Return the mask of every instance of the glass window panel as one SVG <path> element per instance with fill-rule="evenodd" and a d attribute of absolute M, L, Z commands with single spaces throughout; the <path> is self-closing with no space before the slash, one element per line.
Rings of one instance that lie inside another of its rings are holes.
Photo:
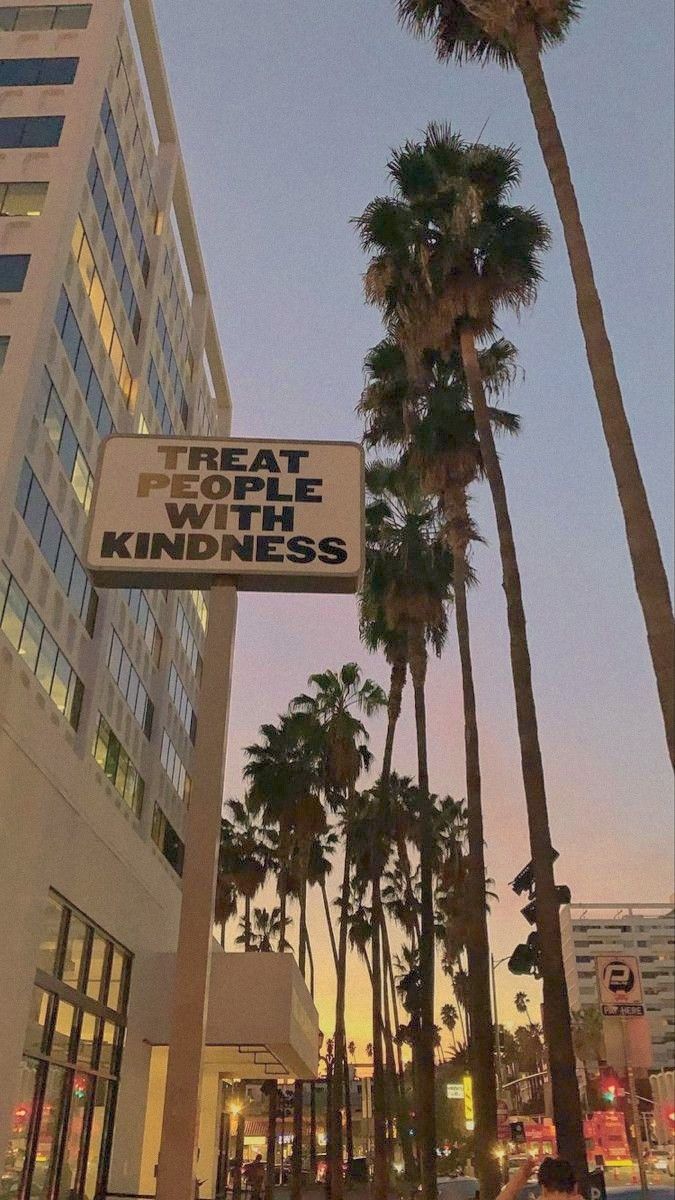
<path fill-rule="evenodd" d="M 0 1194 L 8 1197 L 17 1197 L 26 1157 L 28 1138 L 35 1099 L 36 1086 L 40 1069 L 39 1064 L 33 1060 L 24 1060 L 20 1066 L 18 1087 L 15 1093 L 16 1101 L 13 1108 L 7 1149 L 4 1159 L 0 1159 Z"/>
<path fill-rule="evenodd" d="M 43 554 L 51 569 L 56 571 L 58 578 L 66 591 L 69 584 L 72 565 L 73 555 L 69 556 L 67 540 L 63 538 L 61 525 L 53 509 L 48 507 L 41 536 L 38 540 Z M 63 554 L 60 552 L 63 541 Z M 60 571 L 57 567 L 58 562 L 60 566 Z M 36 490 L 34 484 L 32 492 Z"/>
<path fill-rule="evenodd" d="M 78 987 L 87 931 L 87 927 L 75 914 L 71 913 L 66 948 L 65 958 L 61 976 L 63 982 L 74 988 Z"/>
<path fill-rule="evenodd" d="M 63 1104 L 66 1073 L 62 1067 L 50 1065 L 48 1073 L 39 1129 L 31 1190 L 31 1200 L 47 1200 L 49 1193 L 54 1160 L 57 1152 L 56 1136 Z"/>
<path fill-rule="evenodd" d="M 45 519 L 47 512 L 47 500 L 42 489 L 33 477 L 24 514 L 24 519 L 35 540 L 40 544 Z"/>
<path fill-rule="evenodd" d="M 57 10 L 53 28 L 57 29 L 83 29 L 87 28 L 91 11 L 91 4 L 70 4 L 68 5 L 60 5 Z"/>
<path fill-rule="evenodd" d="M 45 1050 L 45 1030 L 50 998 L 50 994 L 36 986 L 33 990 L 24 1047 L 24 1052 L 29 1056 L 42 1054 Z"/>
<path fill-rule="evenodd" d="M 99 766 L 104 770 L 107 757 L 110 735 L 110 729 L 106 722 L 101 718 L 99 722 L 98 733 L 95 746 L 94 755 Z"/>
<path fill-rule="evenodd" d="M 97 1018 L 92 1014 L 87 1012 L 83 1012 L 81 1022 L 81 1026 L 77 1056 L 78 1061 L 86 1064 L 91 1065 L 94 1059 L 94 1052 L 96 1048 L 97 1026 Z"/>
<path fill-rule="evenodd" d="M 75 1194 L 74 1190 L 81 1151 L 85 1139 L 89 1100 L 93 1085 L 91 1076 L 75 1072 L 72 1077 L 70 1104 L 65 1142 L 63 1149 L 57 1196 L 58 1200 L 71 1200 Z"/>
<path fill-rule="evenodd" d="M 0 215 L 11 217 L 37 216 L 41 215 L 48 187 L 46 183 L 22 183 L 8 184 L 3 203 L 0 209 Z"/>
<path fill-rule="evenodd" d="M 76 254 L 85 289 L 89 294 L 96 273 L 96 269 L 93 254 L 87 238 L 83 235 L 83 240 L 78 254 Z"/>
<path fill-rule="evenodd" d="M 56 5 L 42 6 L 33 8 L 27 7 L 20 7 L 15 26 L 16 31 L 38 31 L 51 29 L 56 10 Z"/>
<path fill-rule="evenodd" d="M 94 1085 L 95 1089 L 94 1093 L 90 1135 L 85 1180 L 85 1194 L 87 1198 L 96 1196 L 97 1178 L 109 1095 L 112 1090 L 112 1085 L 107 1080 L 97 1079 Z"/>
<path fill-rule="evenodd" d="M 29 605 L 27 611 L 19 653 L 31 671 L 35 671 L 44 625 L 36 611 Z"/>
<path fill-rule="evenodd" d="M 35 673 L 42 687 L 49 693 L 51 692 L 52 680 L 58 652 L 58 648 L 54 640 L 45 628 L 42 639 L 38 661 Z"/>
<path fill-rule="evenodd" d="M 23 626 L 28 607 L 27 599 L 14 580 L 11 581 L 2 621 L 2 630 L 15 648 L 19 648 Z"/>
<path fill-rule="evenodd" d="M 72 671 L 68 662 L 59 650 L 57 659 L 51 693 L 51 698 L 60 712 L 65 713 L 67 708 L 70 683 Z"/>
<path fill-rule="evenodd" d="M 43 920 L 42 934 L 38 950 L 38 959 L 37 963 L 38 969 L 42 970 L 49 974 L 56 974 L 56 968 L 55 960 L 59 939 L 63 909 L 61 904 L 57 898 L 50 895 L 48 899 Z"/>
<path fill-rule="evenodd" d="M 38 81 L 41 86 L 52 85 L 68 85 L 73 83 L 76 76 L 79 59 L 74 57 L 46 58 L 41 60 L 40 64 Z"/>
<path fill-rule="evenodd" d="M 118 685 L 122 694 L 126 696 L 127 690 L 129 684 L 131 669 L 131 663 L 126 653 L 122 653 L 118 679 Z"/>
<path fill-rule="evenodd" d="M 65 118 L 61 116 L 28 117 L 24 123 L 20 145 L 27 148 L 54 147 L 59 145 L 61 135 Z M 0 129 L 0 140 L 3 133 Z"/>
<path fill-rule="evenodd" d="M 10 6 L 0 9 L 0 31 L 12 31 L 19 11 L 18 6 Z"/>
<path fill-rule="evenodd" d="M 113 1069 L 114 1054 L 118 1028 L 118 1026 L 111 1022 L 106 1021 L 103 1024 L 99 1062 L 99 1069 L 102 1074 L 113 1074 Z"/>
<path fill-rule="evenodd" d="M 71 1004 L 63 1000 L 58 1000 L 56 1018 L 52 1040 L 51 1051 L 51 1057 L 63 1061 L 69 1061 L 73 1024 L 76 1009 Z"/>
<path fill-rule="evenodd" d="M 90 299 L 97 324 L 100 326 L 102 316 L 105 303 L 105 298 L 100 278 L 96 272 L 91 284 Z"/>
<path fill-rule="evenodd" d="M 54 390 L 52 390 L 45 413 L 44 420 L 47 431 L 50 438 L 58 449 L 60 442 L 65 419 L 65 414 L 62 406 Z"/>
<path fill-rule="evenodd" d="M 85 460 L 81 450 L 78 446 L 72 468 L 71 475 L 71 481 L 76 495 L 79 501 L 86 510 L 88 510 L 91 494 L 91 473 Z"/>
<path fill-rule="evenodd" d="M 60 540 L 58 555 L 55 567 L 55 574 L 66 594 L 69 592 L 75 563 L 75 557 L 73 549 L 65 535 Z"/>
<path fill-rule="evenodd" d="M 96 932 L 93 937 L 89 966 L 86 993 L 90 998 L 97 1001 L 106 999 L 101 993 L 103 985 L 104 976 L 108 947 L 108 943 Z"/>
<path fill-rule="evenodd" d="M 114 784 L 116 779 L 119 760 L 120 748 L 120 744 L 116 736 L 110 731 L 108 750 L 104 769 L 107 776 Z"/>
<path fill-rule="evenodd" d="M 107 1005 L 112 1010 L 121 1012 L 125 1003 L 126 983 L 128 968 L 128 956 L 116 947 L 113 951 Z"/>

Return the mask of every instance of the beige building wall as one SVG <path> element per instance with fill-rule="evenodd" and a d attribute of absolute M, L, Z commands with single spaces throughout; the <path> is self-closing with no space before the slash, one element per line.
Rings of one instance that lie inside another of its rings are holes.
<path fill-rule="evenodd" d="M 31 255 L 24 287 L 19 293 L 0 292 L 0 338 L 10 338 L 0 376 L 3 434 L 0 444 L 0 616 L 5 613 L 0 640 L 0 1173 L 10 1132 L 47 898 L 52 889 L 132 953 L 131 998 L 136 972 L 147 956 L 175 948 L 180 904 L 180 877 L 166 857 L 161 813 L 179 839 L 183 832 L 193 751 L 184 702 L 168 695 L 175 668 L 198 721 L 200 697 L 199 655 L 203 653 L 208 596 L 155 592 L 145 596 L 162 645 L 158 656 L 133 609 L 120 592 L 100 593 L 92 632 L 17 507 L 17 486 L 26 458 L 76 556 L 83 560 L 87 514 L 81 483 L 45 419 L 45 370 L 49 373 L 83 462 L 94 472 L 101 432 L 54 321 L 64 287 L 115 427 L 120 432 L 160 432 L 166 411 L 176 432 L 227 434 L 230 424 L 230 398 L 150 0 L 132 4 L 143 64 L 137 63 L 122 0 L 93 0 L 87 29 L 0 30 L 0 59 L 77 57 L 75 82 L 56 86 L 0 86 L 0 119 L 58 115 L 65 118 L 58 147 L 0 147 L 0 183 L 37 182 L 49 184 L 41 216 L 0 217 L 0 255 Z M 28 619 L 45 628 L 83 686 L 80 720 L 70 722 L 36 676 L 35 666 L 7 613 L 7 581 L 11 577 L 30 608 Z M 147 1094 L 150 1053 L 129 1031 L 123 1062 L 122 1091 L 128 1093 L 129 1113 L 119 1104 L 113 1170 L 120 1185 L 137 1190 L 143 1139 L 137 1113 Z M 119 769 L 112 780 L 93 755 L 101 714 L 145 783 L 142 807 L 134 812 Z M 104 92 L 108 94 L 149 260 L 146 278 L 100 116 Z M 113 628 L 155 710 L 149 737 L 132 710 L 128 681 L 124 693 L 107 667 Z M 96 155 L 119 244 L 116 270 L 87 177 L 93 151 Z M 121 253 L 138 303 L 141 335 L 136 339 L 118 274 Z M 72 234 L 81 221 L 96 271 L 96 285 L 75 259 Z M 176 365 L 162 349 L 156 316 L 161 302 Z M 152 359 L 166 403 L 161 413 L 148 385 Z M 103 317 L 97 309 L 102 288 L 107 307 Z M 130 376 L 120 376 L 120 347 Z M 175 383 L 177 370 L 185 390 L 184 402 Z"/>

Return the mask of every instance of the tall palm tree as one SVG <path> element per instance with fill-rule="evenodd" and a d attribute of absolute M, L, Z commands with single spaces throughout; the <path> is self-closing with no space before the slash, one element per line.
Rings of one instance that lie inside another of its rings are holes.
<path fill-rule="evenodd" d="M 236 939 L 236 943 L 244 946 L 247 950 L 270 953 L 274 950 L 273 942 L 278 939 L 281 926 L 281 911 L 279 907 L 274 907 L 270 912 L 265 908 L 255 907 L 249 922 L 243 917 L 240 923 L 241 935 Z"/>
<path fill-rule="evenodd" d="M 251 907 L 256 894 L 264 885 L 268 872 L 268 859 L 261 830 L 256 827 L 245 804 L 237 800 L 232 800 L 227 804 L 232 818 L 224 818 L 221 823 L 221 835 L 219 851 L 219 885 L 221 889 L 234 888 L 236 894 L 244 899 L 243 936 L 240 943 L 247 950 L 253 949 L 252 938 Z"/>
<path fill-rule="evenodd" d="M 366 385 L 359 409 L 366 419 L 365 444 L 393 444 L 404 448 L 404 455 L 418 475 L 425 493 L 438 496 L 453 557 L 455 613 L 463 684 L 469 849 L 465 941 L 469 958 L 470 1006 L 474 1035 L 471 1045 L 477 1116 L 475 1134 L 477 1168 L 483 1194 L 489 1197 L 500 1191 L 500 1173 L 493 1151 L 497 1135 L 497 1102 L 492 1013 L 485 999 L 490 993 L 490 955 L 486 912 L 484 842 L 478 726 L 471 651 L 467 588 L 473 577 L 468 559 L 469 545 L 479 537 L 469 514 L 468 488 L 483 475 L 481 451 L 459 356 L 428 352 L 424 357 L 424 373 L 414 386 L 409 378 L 405 354 L 393 338 L 387 338 L 366 357 Z M 483 374 L 494 386 L 509 381 L 514 370 L 515 349 L 502 338 L 480 354 Z M 493 427 L 515 433 L 519 426 L 518 417 L 491 406 L 488 411 Z"/>
<path fill-rule="evenodd" d="M 421 1017 L 418 1053 L 418 1084 L 420 1108 L 422 1186 L 425 1200 L 433 1200 L 436 1194 L 435 1046 L 434 996 L 435 946 L 433 888 L 433 819 L 428 770 L 425 690 L 429 642 L 439 652 L 447 632 L 446 605 L 451 595 L 452 559 L 439 537 L 433 510 L 420 492 L 411 473 L 390 462 L 373 463 L 367 470 L 368 501 L 366 514 L 367 554 L 371 564 L 371 586 L 375 594 L 381 596 L 385 618 L 391 629 L 405 632 L 414 693 L 418 767 L 419 831 L 421 902 L 420 942 Z"/>
<path fill-rule="evenodd" d="M 396 195 L 372 201 L 359 221 L 363 246 L 372 256 L 365 280 L 367 298 L 382 309 L 391 330 L 406 348 L 414 379 L 422 374 L 424 354 L 429 348 L 448 354 L 458 347 L 472 402 L 483 462 L 495 509 L 504 580 L 513 678 L 536 894 L 545 1005 L 546 1038 L 549 1050 L 556 1124 L 561 1151 L 573 1161 L 582 1181 L 587 1171 L 581 1107 L 576 1078 L 546 795 L 520 574 L 503 475 L 495 445 L 476 339 L 492 334 L 500 308 L 515 309 L 533 302 L 541 276 L 540 257 L 549 240 L 549 232 L 537 213 L 509 203 L 511 192 L 520 180 L 520 169 L 514 150 L 466 144 L 446 126 L 430 125 L 422 144 L 408 143 L 394 155 L 389 167 Z"/>
<path fill-rule="evenodd" d="M 386 704 L 386 696 L 377 683 L 363 678 L 358 664 L 348 663 L 337 672 L 329 670 L 311 676 L 309 681 L 314 693 L 297 696 L 291 703 L 291 712 L 305 718 L 307 739 L 315 739 L 320 761 L 320 781 L 329 804 L 342 812 L 345 820 L 344 866 L 338 946 L 338 962 L 334 1050 L 335 1068 L 333 1081 L 331 1185 L 333 1200 L 342 1200 L 344 1188 L 342 1166 L 342 1121 L 345 1096 L 349 1087 L 348 1073 L 345 1069 L 346 1053 L 345 1014 L 349 904 L 349 885 L 352 857 L 349 817 L 356 803 L 356 785 L 361 770 L 369 765 L 371 757 L 367 746 L 368 734 L 359 714 L 370 717 Z"/>
<path fill-rule="evenodd" d="M 563 41 L 582 6 L 579 0 L 437 0 L 397 0 L 400 19 L 418 32 L 432 36 L 440 60 L 495 62 L 504 67 L 516 66 L 521 70 L 541 149 L 552 185 L 563 230 L 576 292 L 577 306 L 601 420 L 620 501 L 638 596 L 643 613 L 671 759 L 675 763 L 675 670 L 673 612 L 668 580 L 625 408 L 570 168 L 541 63 L 542 52 Z"/>
<path fill-rule="evenodd" d="M 441 1009 L 441 1018 L 452 1039 L 453 1051 L 457 1046 L 455 1031 L 459 1018 L 456 1006 L 447 1002 Z"/>

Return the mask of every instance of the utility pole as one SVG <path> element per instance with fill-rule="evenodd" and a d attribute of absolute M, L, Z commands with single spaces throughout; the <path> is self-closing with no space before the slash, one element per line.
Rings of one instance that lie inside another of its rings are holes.
<path fill-rule="evenodd" d="M 622 1042 L 632 1111 L 632 1117 L 635 1135 L 640 1184 L 643 1200 L 648 1200 L 649 1190 L 644 1160 L 638 1096 L 636 1090 L 634 1070 L 632 1063 L 632 1057 L 626 1017 L 621 1017 Z"/>

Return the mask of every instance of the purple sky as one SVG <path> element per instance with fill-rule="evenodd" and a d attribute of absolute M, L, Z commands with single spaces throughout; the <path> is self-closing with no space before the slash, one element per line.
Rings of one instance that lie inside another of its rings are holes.
<path fill-rule="evenodd" d="M 504 331 L 519 347 L 524 375 L 507 402 L 523 415 L 523 435 L 503 446 L 503 460 L 521 562 L 554 842 L 561 854 L 557 875 L 579 901 L 663 901 L 672 894 L 672 785 L 658 705 L 619 510 L 584 353 L 562 236 L 519 75 L 436 65 L 431 50 L 396 27 L 393 0 L 199 0 L 199 21 L 188 22 L 184 0 L 157 0 L 158 16 L 235 404 L 234 431 L 243 435 L 341 439 L 359 436 L 356 418 L 363 354 L 381 336 L 377 316 L 362 303 L 360 278 L 364 265 L 349 219 L 386 188 L 387 151 L 434 120 L 449 120 L 465 137 L 476 137 L 521 147 L 524 180 L 519 199 L 543 211 L 555 232 L 539 303 L 519 321 L 504 320 Z M 573 170 L 630 418 L 662 545 L 672 548 L 672 4 L 649 0 L 630 16 L 615 0 L 594 0 L 562 49 L 547 55 L 546 70 Z M 489 871 L 500 895 L 492 920 L 495 956 L 507 954 L 526 929 L 507 883 L 529 857 L 495 530 L 486 495 L 477 495 L 475 511 L 488 544 L 474 556 L 481 583 L 472 598 L 472 628 L 481 735 Z M 357 658 L 367 673 L 386 684 L 386 666 L 359 646 L 355 603 L 348 598 L 242 596 L 228 763 L 228 794 L 240 794 L 241 748 L 303 688 L 310 672 Z M 431 778 L 434 790 L 463 795 L 462 715 L 456 646 L 452 640 L 442 662 L 432 665 L 428 686 Z M 361 970 L 353 971 L 350 1025 L 361 1055 L 368 1036 L 367 994 Z M 414 734 L 409 695 L 395 755 L 397 769 L 415 774 Z M 507 1019 L 518 983 L 501 968 L 499 997 Z M 325 1029 L 330 1027 L 331 977 L 326 969 L 318 995 Z M 317 957 L 328 963 L 319 908 L 311 915 Z M 381 751 L 382 727 L 373 725 L 372 748 Z M 448 998 L 446 981 L 440 980 L 439 1003 Z"/>

